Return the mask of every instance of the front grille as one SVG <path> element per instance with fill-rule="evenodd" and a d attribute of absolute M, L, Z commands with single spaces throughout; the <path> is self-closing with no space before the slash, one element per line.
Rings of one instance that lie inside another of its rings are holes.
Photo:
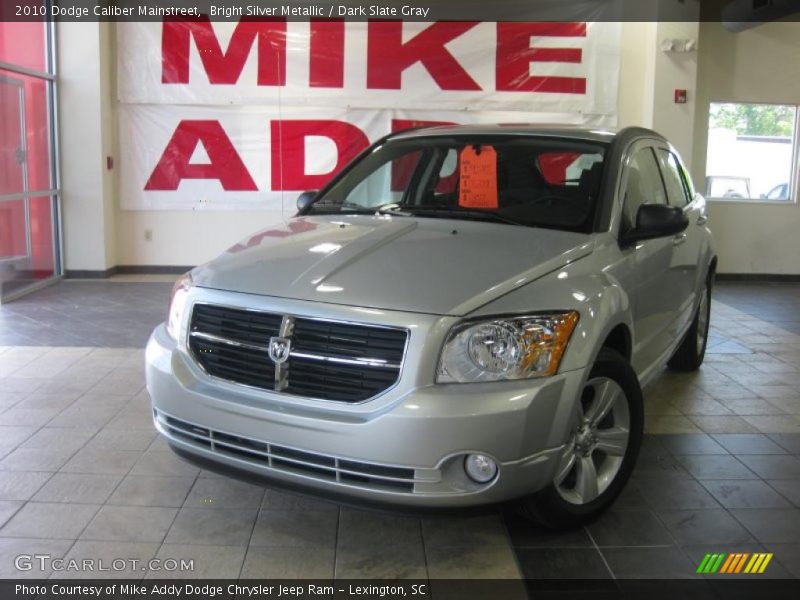
<path fill-rule="evenodd" d="M 407 341 L 407 330 L 298 317 L 198 303 L 194 306 L 190 326 L 189 349 L 194 358 L 208 374 L 236 383 L 297 396 L 344 402 L 360 402 L 376 396 L 393 386 L 398 379 Z M 282 338 L 290 341 L 290 352 L 287 361 L 278 365 L 269 356 L 270 338 Z"/>
<path fill-rule="evenodd" d="M 159 411 L 155 414 L 159 424 L 168 435 L 176 439 L 211 451 L 216 454 L 239 459 L 258 466 L 352 486 L 373 489 L 410 493 L 414 491 L 415 473 L 414 469 L 359 462 L 296 449 L 213 430 L 176 419 Z"/>

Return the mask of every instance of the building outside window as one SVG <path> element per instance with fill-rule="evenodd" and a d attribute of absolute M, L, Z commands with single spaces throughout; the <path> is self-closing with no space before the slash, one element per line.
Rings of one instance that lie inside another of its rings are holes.
<path fill-rule="evenodd" d="M 784 202 L 794 201 L 797 196 L 797 164 L 798 108 L 792 105 L 725 103 L 712 103 L 710 107 L 705 192 L 706 196 L 712 199 L 751 201 Z"/>

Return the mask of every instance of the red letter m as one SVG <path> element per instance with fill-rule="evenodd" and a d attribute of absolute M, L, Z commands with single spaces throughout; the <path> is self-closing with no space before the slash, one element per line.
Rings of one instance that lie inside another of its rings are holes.
<path fill-rule="evenodd" d="M 238 80 L 257 37 L 258 67 L 257 84 L 266 86 L 285 85 L 286 41 L 286 23 L 284 19 L 268 20 L 258 20 L 242 19 L 236 26 L 227 49 L 223 51 L 208 16 L 204 15 L 194 20 L 164 20 L 162 32 L 162 83 L 189 83 L 189 67 L 190 37 L 194 39 L 202 63 L 211 84 L 235 84 Z"/>

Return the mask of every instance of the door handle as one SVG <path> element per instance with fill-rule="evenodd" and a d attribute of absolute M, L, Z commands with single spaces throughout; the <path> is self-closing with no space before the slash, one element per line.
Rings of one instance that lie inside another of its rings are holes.
<path fill-rule="evenodd" d="M 673 237 L 673 245 L 676 246 L 680 245 L 686 242 L 687 238 L 687 234 L 685 233 L 681 233 Z"/>
<path fill-rule="evenodd" d="M 708 220 L 708 216 L 705 214 L 701 214 L 697 219 L 696 223 L 698 224 L 696 225 L 704 225 Z"/>

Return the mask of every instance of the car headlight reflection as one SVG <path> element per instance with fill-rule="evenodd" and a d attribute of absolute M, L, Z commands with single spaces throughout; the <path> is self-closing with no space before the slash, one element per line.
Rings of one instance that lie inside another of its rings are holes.
<path fill-rule="evenodd" d="M 450 333 L 441 355 L 437 376 L 438 383 L 459 383 L 521 379 L 548 376 L 556 373 L 565 349 L 579 316 L 575 310 L 566 312 L 508 318 L 500 318 L 477 322 L 468 322 L 457 325 Z"/>

